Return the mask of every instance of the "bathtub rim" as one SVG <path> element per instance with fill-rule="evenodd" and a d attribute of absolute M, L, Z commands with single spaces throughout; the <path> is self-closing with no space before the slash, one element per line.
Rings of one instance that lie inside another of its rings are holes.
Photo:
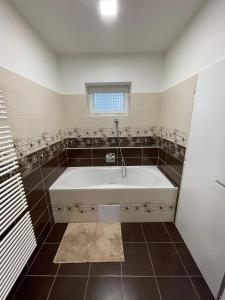
<path fill-rule="evenodd" d="M 78 188 L 68 187 L 67 188 L 63 187 L 60 183 L 60 181 L 64 175 L 72 169 L 117 169 L 121 167 L 119 166 L 95 166 L 73 167 L 67 167 L 66 169 L 49 188 L 50 193 L 51 192 L 58 191 L 107 191 L 105 190 L 111 191 L 122 190 L 126 191 L 130 190 L 165 190 L 163 191 L 170 190 L 177 190 L 180 188 L 173 184 L 157 166 L 153 165 L 147 165 L 143 166 L 126 166 L 129 168 L 142 168 L 140 169 L 148 168 L 152 169 L 156 171 L 167 181 L 170 186 L 144 186 L 120 185 L 116 184 L 110 185 L 102 185 L 94 186 L 86 187 L 88 186 Z M 56 186 L 59 185 L 58 187 Z"/>

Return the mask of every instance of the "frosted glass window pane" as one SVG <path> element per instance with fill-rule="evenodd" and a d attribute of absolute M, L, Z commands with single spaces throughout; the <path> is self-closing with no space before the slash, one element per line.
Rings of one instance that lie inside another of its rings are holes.
<path fill-rule="evenodd" d="M 123 112 L 125 109 L 125 93 L 121 92 L 100 92 L 96 93 L 93 93 L 92 95 L 93 107 L 93 111 L 96 112 L 108 112 L 119 111 Z"/>

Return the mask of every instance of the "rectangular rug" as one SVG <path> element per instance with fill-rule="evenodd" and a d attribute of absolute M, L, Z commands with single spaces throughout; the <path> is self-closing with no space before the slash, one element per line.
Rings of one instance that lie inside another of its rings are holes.
<path fill-rule="evenodd" d="M 69 223 L 65 232 L 54 259 L 54 263 L 73 263 L 96 262 L 117 262 L 124 261 L 124 256 L 120 223 Z"/>

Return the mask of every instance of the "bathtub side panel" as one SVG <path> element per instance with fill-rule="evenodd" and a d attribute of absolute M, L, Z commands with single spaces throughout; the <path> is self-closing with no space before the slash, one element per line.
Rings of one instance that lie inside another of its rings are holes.
<path fill-rule="evenodd" d="M 98 222 L 97 205 L 104 204 L 120 204 L 120 222 L 152 222 L 173 221 L 174 217 L 177 194 L 177 189 L 148 189 L 118 190 L 111 190 L 51 190 L 50 193 L 54 217 L 56 223 L 67 222 Z"/>

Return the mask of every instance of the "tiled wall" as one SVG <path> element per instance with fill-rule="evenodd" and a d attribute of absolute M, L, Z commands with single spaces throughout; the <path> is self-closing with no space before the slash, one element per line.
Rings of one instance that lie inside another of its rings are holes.
<path fill-rule="evenodd" d="M 29 209 L 34 229 L 38 244 L 42 243 L 49 231 L 51 227 L 54 223 L 50 201 L 49 191 L 48 190 L 52 183 L 60 176 L 67 166 L 66 150 L 55 154 L 55 156 L 48 159 L 47 156 L 45 161 L 41 163 L 37 161 L 34 169 L 28 174 L 23 177 L 23 181 L 27 199 Z M 24 168 L 21 166 L 21 170 Z"/>
<path fill-rule="evenodd" d="M 122 147 L 122 151 L 125 161 L 128 166 L 135 165 L 158 165 L 159 168 L 176 186 L 180 187 L 185 151 L 185 147 L 176 144 L 167 140 L 166 139 L 158 139 L 148 145 L 137 144 L 136 147 L 127 145 L 126 147 Z M 114 152 L 116 156 L 116 162 L 112 165 L 121 165 L 121 157 L 119 149 L 116 147 L 108 147 L 104 145 L 97 147 L 88 139 L 88 146 L 84 147 L 85 140 L 80 148 L 76 139 L 69 139 L 67 142 L 67 148 L 68 166 L 72 167 L 87 166 L 101 166 L 108 165 L 105 161 L 106 153 Z"/>
<path fill-rule="evenodd" d="M 115 166 L 121 165 L 121 155 L 119 149 L 116 147 L 110 147 L 112 148 L 107 148 L 71 149 L 67 149 L 68 163 L 69 167 L 88 166 L 103 166 L 108 165 L 105 158 L 107 153 L 115 153 L 116 159 L 115 163 L 111 164 Z M 128 147 L 122 149 L 122 151 L 126 164 L 130 166 L 133 165 L 157 165 L 158 157 L 158 148 L 152 148 L 134 147 L 132 148 Z"/>
<path fill-rule="evenodd" d="M 36 237 L 39 244 L 43 241 L 54 222 L 52 212 L 49 193 L 49 188 L 56 179 L 60 176 L 67 166 L 71 167 L 84 166 L 101 166 L 108 165 L 105 161 L 106 153 L 111 152 L 116 153 L 116 161 L 114 165 L 121 165 L 121 155 L 117 146 L 108 146 L 102 143 L 95 143 L 96 139 L 74 139 L 65 139 L 64 142 L 59 142 L 44 148 L 20 159 L 20 171 L 22 175 L 30 213 L 33 224 Z M 127 140 L 122 139 L 123 144 L 122 151 L 127 165 L 157 165 L 162 171 L 176 186 L 180 187 L 185 152 L 185 148 L 167 140 L 161 138 L 145 137 L 135 137 L 126 142 Z"/>
<path fill-rule="evenodd" d="M 161 145 L 159 149 L 158 167 L 175 185 L 179 187 L 181 183 L 183 168 L 185 152 L 185 148 L 179 145 L 180 151 L 178 152 L 177 153 L 176 148 L 172 147 L 175 146 L 171 142 L 164 140 Z"/>

